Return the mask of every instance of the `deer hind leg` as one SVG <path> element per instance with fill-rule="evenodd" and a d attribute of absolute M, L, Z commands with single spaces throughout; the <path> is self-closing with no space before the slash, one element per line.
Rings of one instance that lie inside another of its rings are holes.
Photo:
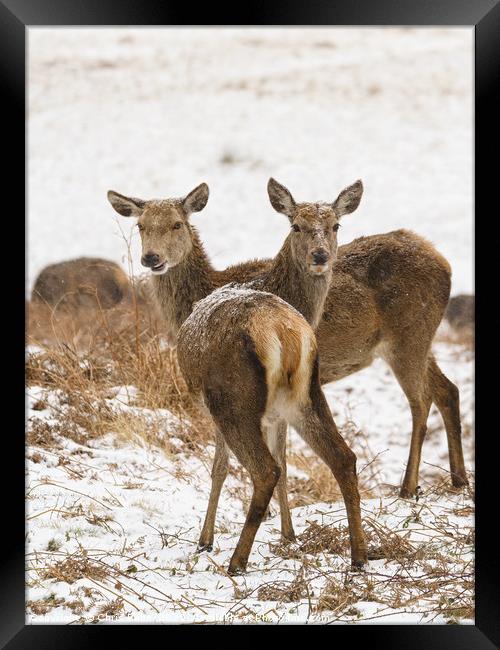
<path fill-rule="evenodd" d="M 462 487 L 468 484 L 463 456 L 459 399 L 459 390 L 443 373 L 431 355 L 428 365 L 428 381 L 430 393 L 433 401 L 440 412 L 445 426 L 448 444 L 451 478 L 453 487 Z"/>
<path fill-rule="evenodd" d="M 288 503 L 287 488 L 286 440 L 287 430 L 287 423 L 283 419 L 275 422 L 262 423 L 263 433 L 270 452 L 280 468 L 281 472 L 276 488 L 280 508 L 281 530 L 281 536 L 283 540 L 294 541 L 295 535 Z"/>
<path fill-rule="evenodd" d="M 427 383 L 427 358 L 420 361 L 417 354 L 413 352 L 410 359 L 407 355 L 395 354 L 387 355 L 386 358 L 408 400 L 412 416 L 412 430 L 410 448 L 406 471 L 400 491 L 400 496 L 406 498 L 415 494 L 417 489 L 421 452 L 427 429 L 427 421 L 432 401 Z"/>
<path fill-rule="evenodd" d="M 198 551 L 211 551 L 213 547 L 214 531 L 216 513 L 221 490 L 228 473 L 228 448 L 220 432 L 216 430 L 216 445 L 215 454 L 212 471 L 212 480 L 208 506 L 203 526 L 198 543 Z"/>
<path fill-rule="evenodd" d="M 360 499 L 356 471 L 356 457 L 342 438 L 338 431 L 319 383 L 316 371 L 312 377 L 311 394 L 311 403 L 301 408 L 298 415 L 292 423 L 300 435 L 327 465 L 331 470 L 339 485 L 345 503 L 348 521 L 351 549 L 351 561 L 353 566 L 362 567 L 367 561 L 367 550 L 361 522 Z"/>
<path fill-rule="evenodd" d="M 249 555 L 258 529 L 262 521 L 276 485 L 280 476 L 280 468 L 274 459 L 264 441 L 263 434 L 258 423 L 246 422 L 237 427 L 231 427 L 220 421 L 221 432 L 230 449 L 249 473 L 253 483 L 253 493 L 245 522 L 238 542 L 229 564 L 228 573 L 232 575 L 240 574 L 245 571 Z"/>

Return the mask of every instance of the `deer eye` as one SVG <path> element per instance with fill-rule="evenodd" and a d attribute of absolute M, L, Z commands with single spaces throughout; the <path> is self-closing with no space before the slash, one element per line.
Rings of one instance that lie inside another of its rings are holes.
<path fill-rule="evenodd" d="M 174 230 L 179 229 L 181 228 L 182 224 L 183 223 L 179 221 L 174 223 L 173 228 Z"/>
<path fill-rule="evenodd" d="M 143 231 L 144 229 L 144 228 L 143 224 L 139 223 L 137 225 L 139 231 Z"/>
<path fill-rule="evenodd" d="M 340 224 L 338 223 L 333 226 L 333 231 L 336 232 L 339 230 L 340 226 Z"/>
<path fill-rule="evenodd" d="M 292 224 L 292 230 L 295 232 L 300 232 L 300 227 L 296 224 Z"/>

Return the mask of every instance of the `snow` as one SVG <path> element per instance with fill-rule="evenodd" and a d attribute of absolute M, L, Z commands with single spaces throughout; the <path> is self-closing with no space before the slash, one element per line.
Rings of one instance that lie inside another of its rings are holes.
<path fill-rule="evenodd" d="M 359 209 L 344 219 L 338 242 L 404 227 L 429 238 L 452 264 L 454 293 L 473 291 L 472 94 L 473 28 L 422 28 L 83 29 L 29 28 L 28 175 L 28 293 L 44 265 L 80 255 L 104 256 L 129 269 L 126 240 L 130 238 L 133 267 L 139 272 L 140 247 L 133 219 L 119 218 L 106 199 L 107 189 L 145 198 L 181 196 L 205 180 L 211 189 L 207 208 L 192 217 L 216 267 L 277 253 L 290 225 L 272 210 L 265 188 L 270 175 L 286 185 L 297 200 L 334 200 L 342 188 L 361 177 L 365 190 Z M 178 419 L 167 411 L 150 411 L 135 406 L 135 386 L 116 386 L 107 399 L 114 409 L 157 423 L 174 451 L 167 453 L 164 446 L 119 437 L 113 432 L 82 444 L 57 435 L 58 446 L 27 449 L 27 600 L 65 599 L 44 614 L 28 608 L 27 623 L 84 622 L 269 622 L 442 623 L 450 620 L 438 598 L 461 599 L 445 586 L 424 597 L 416 583 L 439 580 L 439 562 L 426 558 L 407 566 L 396 560 L 373 560 L 362 574 L 349 571 L 349 554 L 309 553 L 297 560 L 278 556 L 271 548 L 280 541 L 277 503 L 257 534 L 246 575 L 230 578 L 225 571 L 243 524 L 250 485 L 243 475 L 228 476 L 217 512 L 215 546 L 211 553 L 196 554 L 196 544 L 208 501 L 212 448 L 204 455 L 187 454 L 176 434 Z M 361 503 L 364 525 L 374 522 L 423 550 L 433 545 L 446 560 L 445 575 L 464 575 L 473 560 L 473 544 L 463 541 L 473 529 L 473 501 L 468 493 L 435 490 L 448 471 L 446 436 L 438 413 L 432 409 L 422 458 L 419 501 L 396 498 L 408 455 L 411 420 L 407 401 L 385 363 L 378 359 L 371 367 L 324 388 L 338 427 L 357 455 L 360 483 L 371 491 Z M 473 353 L 459 345 L 440 342 L 433 347 L 439 365 L 460 390 L 464 452 L 467 470 L 474 469 L 473 411 Z M 335 528 L 346 524 L 343 502 L 316 503 L 291 509 L 297 534 L 315 522 Z M 346 593 L 356 593 L 372 581 L 379 601 L 359 599 L 350 608 L 316 610 L 318 599 L 330 580 L 346 581 Z M 261 585 L 295 580 L 303 571 L 310 593 L 294 603 L 258 599 Z M 56 424 L 59 393 L 34 386 L 28 389 L 28 417 Z M 106 577 L 82 577 L 71 583 L 45 576 L 43 571 L 71 558 L 106 569 Z M 311 454 L 295 432 L 289 432 L 289 452 Z M 304 471 L 290 462 L 289 478 L 307 478 Z M 104 607 L 122 598 L 116 614 L 106 616 Z M 401 603 L 387 591 L 403 583 Z M 467 613 L 459 622 L 474 623 Z"/>
<path fill-rule="evenodd" d="M 183 336 L 182 331 L 188 332 L 184 336 L 190 337 L 196 335 L 202 336 L 207 332 L 203 330 L 204 323 L 208 322 L 215 310 L 226 303 L 230 303 L 225 311 L 225 319 L 229 320 L 237 315 L 242 303 L 249 299 L 254 299 L 254 304 L 257 306 L 262 296 L 272 296 L 276 304 L 281 304 L 286 307 L 290 311 L 300 315 L 296 309 L 278 296 L 265 291 L 253 288 L 253 282 L 247 283 L 229 283 L 214 291 L 204 298 L 194 303 L 193 310 L 184 323 L 179 335 L 179 341 Z"/>
<path fill-rule="evenodd" d="M 473 28 L 389 29 L 385 28 L 193 29 L 77 29 L 29 28 L 29 169 L 28 292 L 44 265 L 80 255 L 104 256 L 129 268 L 122 234 L 132 237 L 132 259 L 139 271 L 139 238 L 131 219 L 118 217 L 106 199 L 107 189 L 143 198 L 163 198 L 184 195 L 204 180 L 211 187 L 207 208 L 192 216 L 216 268 L 257 256 L 275 255 L 289 227 L 286 217 L 274 213 L 265 190 L 270 175 L 287 186 L 297 200 L 333 201 L 341 189 L 361 177 L 365 191 L 358 211 L 342 220 L 341 244 L 356 237 L 406 227 L 430 239 L 449 260 L 453 269 L 453 294 L 473 289 L 472 254 L 472 140 Z"/>
<path fill-rule="evenodd" d="M 244 483 L 242 500 L 240 479 L 230 474 L 223 489 L 217 515 L 214 551 L 197 555 L 196 546 L 208 500 L 212 449 L 203 458 L 181 452 L 169 457 L 159 447 L 120 441 L 111 433 L 82 445 L 61 437 L 61 448 L 30 448 L 27 462 L 28 534 L 27 540 L 28 600 L 38 601 L 52 597 L 66 600 L 43 615 L 28 611 L 27 622 L 288 622 L 443 623 L 450 619 L 437 611 L 440 589 L 433 600 L 412 591 L 412 580 L 425 581 L 426 589 L 443 577 L 432 558 L 406 566 L 394 560 L 372 560 L 362 574 L 349 571 L 349 554 L 310 553 L 300 559 L 284 559 L 271 550 L 279 541 L 279 516 L 276 503 L 272 502 L 271 514 L 258 531 L 245 576 L 229 577 L 225 571 L 243 524 L 250 491 L 249 482 Z M 436 493 L 436 484 L 447 475 L 446 435 L 436 415 L 430 416 L 428 437 L 424 445 L 420 484 L 423 489 L 418 501 L 397 499 L 397 489 L 405 466 L 409 440 L 410 413 L 398 385 L 377 363 L 372 367 L 326 388 L 327 396 L 338 426 L 357 454 L 361 484 L 372 476 L 372 498 L 362 500 L 362 514 L 365 530 L 373 523 L 398 534 L 417 549 L 435 549 L 445 557 L 450 575 L 461 572 L 474 561 L 472 541 L 464 550 L 462 538 L 473 532 L 473 502 L 466 492 Z M 457 346 L 435 345 L 436 358 L 450 378 L 460 384 L 466 466 L 473 470 L 473 440 L 470 431 L 473 410 L 472 359 Z M 314 606 L 329 580 L 349 580 L 348 594 L 373 581 L 379 602 L 358 601 L 347 611 L 316 610 Z M 297 535 L 314 522 L 334 528 L 347 525 L 343 502 L 319 503 L 291 509 Z M 81 559 L 84 552 L 89 560 L 108 569 L 107 578 L 83 577 L 70 584 L 40 575 L 45 568 L 72 557 Z M 302 570 L 312 593 L 296 602 L 265 601 L 258 598 L 259 588 L 275 582 L 287 586 Z M 32 410 L 34 404 L 44 396 L 49 405 L 58 399 L 53 392 L 33 386 L 28 393 L 29 416 L 53 421 L 50 409 Z M 392 578 L 403 581 L 404 598 L 400 607 L 389 607 L 384 599 Z M 129 387 L 117 387 L 109 401 L 117 410 L 130 408 L 121 397 L 133 393 Z M 102 606 L 123 597 L 123 607 L 116 617 L 103 615 Z M 172 441 L 174 432 L 164 410 L 148 414 L 162 420 L 165 433 Z M 305 446 L 292 430 L 289 448 L 296 452 Z M 349 437 L 351 418 L 366 435 Z M 81 600 L 85 610 L 75 612 L 65 604 Z M 300 469 L 289 463 L 289 477 L 305 475 Z M 436 578 L 425 573 L 436 569 Z M 366 457 L 373 462 L 364 469 Z M 467 617 L 461 623 L 473 623 Z"/>

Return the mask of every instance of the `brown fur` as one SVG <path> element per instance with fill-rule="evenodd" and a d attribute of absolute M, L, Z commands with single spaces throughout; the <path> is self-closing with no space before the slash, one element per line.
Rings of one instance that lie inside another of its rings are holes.
<path fill-rule="evenodd" d="M 106 259 L 82 257 L 50 265 L 44 268 L 37 277 L 32 293 L 32 301 L 44 303 L 48 306 L 61 308 L 94 307 L 98 305 L 104 309 L 109 309 L 124 300 L 130 298 L 132 288 L 128 277 L 119 265 Z"/>
<path fill-rule="evenodd" d="M 229 565 L 229 573 L 244 572 L 254 538 L 275 488 L 279 482 L 286 465 L 281 463 L 268 436 L 281 418 L 294 425 L 297 430 L 328 465 L 339 482 L 345 500 L 351 536 L 352 563 L 358 567 L 367 561 L 366 547 L 362 531 L 354 456 L 338 433 L 320 388 L 314 331 L 305 319 L 289 305 L 274 295 L 232 284 L 216 290 L 198 303 L 179 331 L 178 344 L 179 365 L 191 391 L 201 393 L 218 428 L 217 449 L 214 465 L 214 477 L 205 524 L 200 539 L 200 549 L 211 547 L 212 539 L 206 539 L 209 529 L 213 538 L 213 521 L 223 479 L 227 473 L 227 450 L 231 450 L 251 475 L 254 491 L 245 524 Z"/>
<path fill-rule="evenodd" d="M 311 328 L 305 326 L 306 321 L 296 312 L 291 310 L 282 303 L 277 303 L 272 309 L 257 313 L 249 322 L 249 330 L 255 345 L 257 355 L 262 364 L 266 368 L 267 378 L 268 401 L 275 399 L 277 393 L 281 390 L 287 391 L 290 399 L 297 401 L 304 401 L 311 376 L 307 371 L 310 362 L 317 352 L 316 338 L 312 334 Z"/>

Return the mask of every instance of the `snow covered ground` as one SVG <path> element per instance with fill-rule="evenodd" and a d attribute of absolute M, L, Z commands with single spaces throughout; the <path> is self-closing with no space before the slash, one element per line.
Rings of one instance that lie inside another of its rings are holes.
<path fill-rule="evenodd" d="M 366 190 L 358 212 L 344 220 L 339 240 L 346 243 L 357 236 L 408 227 L 427 237 L 448 257 L 453 269 L 453 293 L 473 290 L 472 229 L 472 30 L 468 29 L 114 29 L 29 29 L 29 291 L 38 272 L 48 263 L 80 255 L 103 256 L 128 266 L 122 232 L 128 237 L 133 225 L 116 215 L 106 200 L 107 188 L 145 198 L 182 195 L 204 179 L 212 191 L 207 208 L 193 218 L 217 268 L 251 257 L 274 255 L 287 232 L 288 223 L 271 209 L 265 189 L 270 174 L 289 187 L 298 200 L 332 200 L 344 186 L 362 177 Z M 473 622 L 473 500 L 470 491 L 454 493 L 445 488 L 448 466 L 445 432 L 438 414 L 432 410 L 422 458 L 419 501 L 396 498 L 409 450 L 410 414 L 406 399 L 383 361 L 324 389 L 339 428 L 357 454 L 365 532 L 380 556 L 362 573 L 351 572 L 345 540 L 345 513 L 342 501 L 310 503 L 306 498 L 291 511 L 300 542 L 291 549 L 280 548 L 277 504 L 257 534 L 246 576 L 231 578 L 224 572 L 242 526 L 250 485 L 244 474 L 230 474 L 220 500 L 213 553 L 195 553 L 209 492 L 211 448 L 205 455 L 190 455 L 175 436 L 175 418 L 164 411 L 146 412 L 133 405 L 134 388 L 119 387 L 109 406 L 126 413 L 137 412 L 154 421 L 171 445 L 148 444 L 140 437 L 125 439 L 111 430 L 106 436 L 75 441 L 55 433 L 53 445 L 35 444 L 27 449 L 27 622 L 397 622 L 412 623 Z M 468 471 L 474 468 L 473 409 L 473 351 L 442 341 L 434 346 L 442 370 L 460 387 L 464 451 Z M 29 386 L 29 428 L 64 426 L 58 393 Z M 289 437 L 290 483 L 298 485 L 309 476 L 296 460 L 312 455 L 293 431 Z M 132 256 L 139 272 L 137 235 L 132 233 Z"/>
<path fill-rule="evenodd" d="M 160 446 L 122 440 L 110 430 L 109 435 L 78 444 L 57 434 L 55 445 L 30 447 L 27 460 L 28 530 L 27 542 L 28 622 L 160 622 L 417 622 L 422 623 L 473 622 L 473 502 L 468 491 L 451 492 L 442 484 L 447 478 L 446 436 L 437 415 L 431 415 L 422 463 L 419 500 L 397 499 L 397 487 L 404 469 L 409 440 L 410 416 L 399 388 L 380 364 L 327 388 L 327 395 L 340 429 L 358 456 L 359 484 L 370 489 L 371 498 L 362 500 L 363 525 L 372 548 L 382 548 L 384 557 L 370 561 L 366 572 L 350 572 L 343 502 L 318 502 L 291 509 L 299 543 L 286 551 L 279 547 L 279 516 L 276 503 L 258 533 L 245 576 L 230 578 L 225 571 L 242 527 L 251 487 L 245 476 L 230 475 L 224 487 L 218 511 L 214 552 L 196 554 L 196 545 L 208 500 L 212 448 L 202 458 L 184 452 L 166 454 Z M 461 389 L 466 466 L 473 471 L 472 395 L 472 358 L 458 346 L 436 345 L 437 360 Z M 65 421 L 52 407 L 58 405 L 58 394 L 34 387 L 29 389 L 30 428 Z M 127 411 L 134 393 L 123 386 L 109 402 L 114 408 Z M 153 414 L 165 436 L 177 447 L 171 420 L 164 411 Z M 291 457 L 305 447 L 293 431 L 289 448 Z M 289 481 L 306 476 L 301 468 L 289 462 Z"/>

